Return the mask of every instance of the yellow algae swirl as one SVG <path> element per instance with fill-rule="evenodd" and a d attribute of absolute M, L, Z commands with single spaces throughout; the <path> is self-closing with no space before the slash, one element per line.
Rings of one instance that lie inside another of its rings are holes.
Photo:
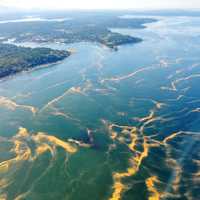
<path fill-rule="evenodd" d="M 6 139 L 13 144 L 13 148 L 11 150 L 10 148 L 10 153 L 14 154 L 14 157 L 10 159 L 2 161 L 0 164 L 0 172 L 1 174 L 5 174 L 7 173 L 14 168 L 19 168 L 23 162 L 23 161 L 27 161 L 31 162 L 35 160 L 41 155 L 48 151 L 50 152 L 52 156 L 55 156 L 56 152 L 56 147 L 60 147 L 64 149 L 67 153 L 73 154 L 74 153 L 78 150 L 77 148 L 77 144 L 75 143 L 60 140 L 54 136 L 47 135 L 43 133 L 38 133 L 34 135 L 30 135 L 30 133 L 24 128 L 19 128 L 19 130 L 17 134 L 13 137 L 10 139 Z M 5 179 L 0 181 L 0 186 L 5 185 L 11 181 Z M 34 143 L 35 149 L 31 148 L 29 145 L 30 142 Z"/>
<path fill-rule="evenodd" d="M 113 175 L 113 179 L 114 183 L 112 188 L 113 190 L 112 194 L 109 200 L 120 200 L 124 191 L 125 191 L 129 188 L 123 183 L 123 179 L 129 177 L 134 176 L 139 170 L 142 162 L 144 158 L 148 156 L 149 148 L 151 146 L 148 142 L 148 138 L 144 136 L 141 137 L 143 137 L 143 141 L 140 145 L 138 139 L 139 134 L 136 127 L 132 126 L 122 126 L 115 124 L 110 124 L 112 125 L 108 125 L 108 130 L 110 134 L 111 139 L 114 141 L 118 141 L 121 143 L 125 144 L 131 152 L 132 156 L 129 160 L 129 166 L 125 172 L 114 172 Z M 121 132 L 119 133 L 113 130 L 114 127 L 120 128 Z M 143 146 L 142 147 L 142 151 L 137 150 L 137 145 Z M 128 135 L 130 142 L 127 143 L 125 139 Z M 106 124 L 104 120 L 104 124 Z"/>
<path fill-rule="evenodd" d="M 113 187 L 113 192 L 111 198 L 108 199 L 111 200 L 120 200 L 123 192 L 127 189 L 127 186 L 122 183 L 123 178 L 134 176 L 139 170 L 142 162 L 144 158 L 148 156 L 149 148 L 148 144 L 147 143 L 147 138 L 144 138 L 143 147 L 143 151 L 138 153 L 137 151 L 136 156 L 134 156 L 129 160 L 130 166 L 131 167 L 128 167 L 126 172 L 115 172 L 113 175 L 114 184 Z M 130 150 L 134 150 L 135 146 L 136 145 L 130 144 Z M 133 143 L 136 144 L 136 141 L 134 137 L 133 139 Z"/>
<path fill-rule="evenodd" d="M 111 200 L 117 200 L 121 199 L 121 194 L 126 188 L 126 187 L 122 182 L 121 184 L 121 180 L 115 180 L 114 186 L 113 187 L 114 191 L 111 198 L 108 199 Z"/>
<path fill-rule="evenodd" d="M 10 151 L 14 153 L 16 156 L 14 158 L 7 160 L 4 161 L 0 163 L 0 171 L 1 173 L 5 173 L 8 172 L 11 167 L 15 164 L 16 164 L 21 161 L 28 160 L 31 156 L 31 150 L 28 146 L 27 144 L 17 138 L 24 134 L 25 129 L 20 129 L 18 134 L 14 137 L 12 138 L 13 146 L 14 146 Z"/>
<path fill-rule="evenodd" d="M 151 138 L 151 136 L 145 136 L 143 132 L 144 129 L 140 128 L 153 119 L 154 119 L 154 112 L 152 111 L 149 115 L 143 118 L 140 118 L 140 121 L 144 123 L 138 128 L 131 126 L 123 126 L 116 124 L 108 124 L 105 120 L 101 121 L 107 126 L 110 137 L 114 142 L 118 141 L 122 144 L 126 145 L 132 154 L 131 158 L 129 160 L 129 165 L 127 169 L 123 172 L 113 172 L 113 184 L 112 188 L 113 190 L 111 196 L 108 200 L 120 200 L 124 192 L 128 189 L 128 185 L 123 183 L 124 179 L 130 177 L 134 176 L 140 170 L 142 163 L 145 158 L 149 156 L 149 152 L 150 148 L 153 148 L 163 146 L 167 148 L 169 141 L 182 134 L 187 135 L 198 135 L 194 132 L 189 132 L 181 131 L 173 133 L 165 138 L 161 141 L 158 141 Z M 158 191 L 155 185 L 160 182 L 156 176 L 150 176 L 145 182 L 148 192 L 149 190 L 150 196 L 147 198 L 150 200 L 160 200 L 164 194 Z M 178 173 L 174 181 L 174 189 L 178 185 L 180 177 Z"/>
<path fill-rule="evenodd" d="M 52 143 L 53 145 L 62 147 L 66 152 L 71 153 L 75 153 L 77 150 L 77 148 L 73 146 L 69 143 L 61 140 L 57 138 L 54 136 L 47 135 L 43 133 L 39 132 L 38 134 L 33 136 L 33 140 L 39 143 L 48 142 Z"/>
<path fill-rule="evenodd" d="M 10 99 L 6 97 L 2 96 L 0 96 L 0 107 L 5 107 L 10 110 L 14 110 L 18 108 L 19 108 L 23 109 L 28 110 L 34 114 L 36 114 L 37 110 L 38 109 L 32 106 L 19 104 L 18 104 Z"/>
<path fill-rule="evenodd" d="M 152 176 L 150 177 L 145 181 L 147 188 L 150 193 L 150 197 L 149 195 L 148 200 L 159 200 L 161 199 L 161 195 L 157 189 L 155 187 L 155 183 L 158 183 L 159 181 L 157 177 L 156 176 Z"/>
<path fill-rule="evenodd" d="M 2 194 L 0 199 L 6 199 L 7 194 L 6 192 L 6 188 L 10 186 L 11 184 L 15 182 L 14 178 L 16 174 L 19 170 L 23 168 L 24 164 L 28 163 L 33 164 L 39 160 L 36 159 L 44 154 L 44 153 L 49 152 L 53 160 L 56 155 L 58 147 L 64 150 L 68 154 L 72 155 L 78 151 L 78 147 L 84 148 L 86 147 L 90 147 L 89 145 L 76 140 L 69 139 L 65 141 L 60 139 L 56 137 L 42 132 L 34 133 L 30 133 L 26 128 L 20 127 L 16 135 L 11 138 L 1 138 L 1 142 L 2 141 L 10 145 L 11 143 L 11 147 L 9 146 L 10 149 L 8 153 L 10 154 L 11 158 L 0 162 L 0 188 Z M 4 190 L 5 190 L 5 194 L 4 195 Z"/>
<path fill-rule="evenodd" d="M 59 96 L 55 97 L 54 99 L 50 101 L 42 107 L 39 111 L 40 112 L 42 112 L 46 109 L 50 107 L 53 107 L 54 104 L 58 102 L 66 96 L 70 94 L 78 94 L 85 95 L 84 91 L 82 91 L 81 87 L 72 87 L 68 89 L 63 93 Z"/>

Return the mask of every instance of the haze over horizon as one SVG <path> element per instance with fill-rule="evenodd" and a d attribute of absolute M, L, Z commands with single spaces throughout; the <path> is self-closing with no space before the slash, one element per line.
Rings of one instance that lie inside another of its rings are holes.
<path fill-rule="evenodd" d="M 42 0 L 44 1 L 36 0 L 0 0 L 0 7 L 10 8 L 25 9 L 56 9 L 60 10 L 67 9 L 143 9 L 147 10 L 150 9 L 199 9 L 200 7 L 200 1 L 198 0 L 190 0 L 192 1 L 184 0 L 171 0 L 167 1 L 157 0 L 140 0 L 139 2 L 135 0 L 121 0 L 117 1 L 113 0 L 102 0 L 100 3 L 99 1 L 87 0 L 82 1 L 80 0 L 74 0 L 70 2 L 62 0 L 53 1 L 51 0 Z"/>

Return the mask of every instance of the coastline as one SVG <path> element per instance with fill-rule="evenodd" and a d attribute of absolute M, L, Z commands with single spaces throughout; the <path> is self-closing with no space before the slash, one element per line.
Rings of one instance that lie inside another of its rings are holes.
<path fill-rule="evenodd" d="M 33 67 L 28 68 L 28 69 L 17 72 L 6 76 L 0 77 L 0 83 L 8 80 L 14 78 L 12 77 L 16 77 L 18 75 L 26 73 L 30 73 L 34 71 L 46 68 L 53 67 L 53 65 L 54 65 L 58 64 L 62 62 L 70 56 L 73 54 L 71 53 L 73 52 L 67 51 L 71 54 L 65 58 L 61 60 L 59 60 L 55 62 L 45 64 L 37 65 Z"/>

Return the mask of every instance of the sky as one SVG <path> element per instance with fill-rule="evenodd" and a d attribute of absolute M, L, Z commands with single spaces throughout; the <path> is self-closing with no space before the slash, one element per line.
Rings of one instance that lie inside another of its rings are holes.
<path fill-rule="evenodd" d="M 196 8 L 200 8 L 200 0 L 0 0 L 0 6 L 21 8 L 30 9 L 84 9 L 183 9 Z"/>

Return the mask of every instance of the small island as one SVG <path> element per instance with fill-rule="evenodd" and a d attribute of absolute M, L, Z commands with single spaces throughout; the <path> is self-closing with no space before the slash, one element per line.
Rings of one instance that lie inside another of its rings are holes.
<path fill-rule="evenodd" d="M 66 58 L 70 55 L 70 52 L 68 51 L 53 50 L 49 48 L 32 48 L 20 47 L 13 45 L 0 43 L 0 78 L 7 76 L 12 75 L 18 72 L 25 71 L 26 71 L 37 66 L 47 64 L 54 63 L 58 61 L 60 61 Z"/>

